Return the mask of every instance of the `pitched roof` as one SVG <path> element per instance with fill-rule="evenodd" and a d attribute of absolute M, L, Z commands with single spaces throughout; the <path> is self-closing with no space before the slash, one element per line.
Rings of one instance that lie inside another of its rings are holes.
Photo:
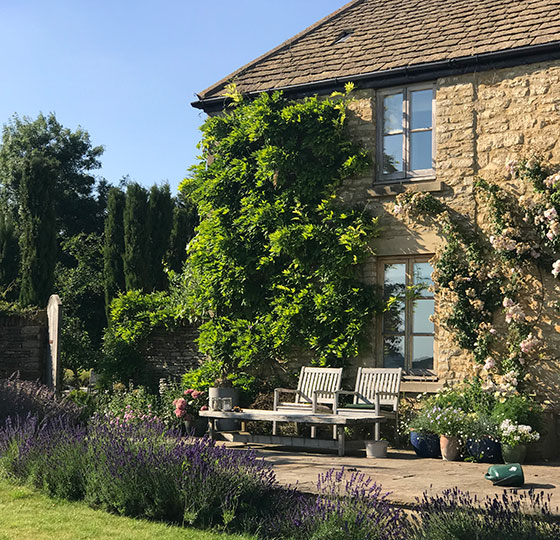
<path fill-rule="evenodd" d="M 546 44 L 560 45 L 560 0 L 353 0 L 337 11 L 200 93 L 198 98 L 205 100 L 223 95 L 228 82 L 234 81 L 239 91 L 251 93 L 306 84 L 310 85 L 343 77 L 347 78 L 446 61 L 533 47 Z"/>

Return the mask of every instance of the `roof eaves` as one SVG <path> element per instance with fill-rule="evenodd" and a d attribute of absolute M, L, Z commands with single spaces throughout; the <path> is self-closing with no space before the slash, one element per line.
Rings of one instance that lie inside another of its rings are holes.
<path fill-rule="evenodd" d="M 352 0 L 340 8 L 302 31 L 259 57 L 251 61 L 206 89 L 196 95 L 201 101 L 205 99 L 205 96 L 214 92 L 228 83 L 234 81 L 236 77 L 242 74 L 243 72 L 283 49 L 287 48 L 300 39 L 322 25 L 337 17 L 347 10 L 364 1 L 365 0 Z"/>
<path fill-rule="evenodd" d="M 249 97 L 254 97 L 264 92 L 281 91 L 299 97 L 312 94 L 327 93 L 341 88 L 348 82 L 353 82 L 362 88 L 380 88 L 429 80 L 437 78 L 472 72 L 478 72 L 545 61 L 560 59 L 560 39 L 556 41 L 533 45 L 448 59 L 409 65 L 401 67 L 333 78 L 316 81 L 265 89 L 247 93 Z M 224 96 L 217 96 L 190 103 L 194 107 L 209 112 L 223 109 L 230 100 Z"/>

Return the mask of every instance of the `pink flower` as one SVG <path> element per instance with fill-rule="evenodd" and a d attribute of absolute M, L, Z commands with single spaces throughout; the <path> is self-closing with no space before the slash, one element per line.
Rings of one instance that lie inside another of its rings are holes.
<path fill-rule="evenodd" d="M 190 395 L 195 391 L 192 389 L 188 389 L 184 391 L 184 395 Z"/>
<path fill-rule="evenodd" d="M 174 403 L 177 409 L 186 409 L 187 405 L 187 403 L 185 399 L 183 398 L 178 398 Z"/>
<path fill-rule="evenodd" d="M 208 410 L 208 406 L 207 405 L 203 405 L 200 409 L 201 411 L 205 411 Z"/>
<path fill-rule="evenodd" d="M 178 408 L 174 410 L 175 414 L 178 418 L 179 418 L 183 416 L 185 411 L 181 409 Z"/>
<path fill-rule="evenodd" d="M 202 394 L 203 393 L 196 390 L 194 390 L 191 395 L 193 399 L 198 399 Z"/>

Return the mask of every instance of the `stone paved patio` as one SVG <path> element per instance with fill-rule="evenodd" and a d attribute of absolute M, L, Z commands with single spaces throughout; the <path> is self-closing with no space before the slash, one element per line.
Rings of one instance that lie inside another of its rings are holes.
<path fill-rule="evenodd" d="M 492 495 L 502 493 L 506 488 L 495 487 L 483 477 L 490 465 L 465 462 L 449 462 L 438 459 L 418 459 L 412 451 L 389 449 L 388 458 L 365 458 L 365 453 L 341 457 L 331 454 L 312 453 L 274 447 L 254 446 L 258 454 L 273 465 L 278 480 L 283 484 L 297 484 L 302 491 L 314 492 L 318 474 L 334 467 L 361 471 L 369 475 L 387 491 L 391 492 L 390 499 L 399 504 L 410 505 L 425 491 L 435 494 L 444 489 L 457 486 L 462 490 L 479 495 Z M 560 462 L 524 465 L 525 485 L 523 489 L 535 489 L 551 495 L 554 512 L 560 515 Z M 236 447 L 244 447 L 239 445 L 231 444 Z"/>

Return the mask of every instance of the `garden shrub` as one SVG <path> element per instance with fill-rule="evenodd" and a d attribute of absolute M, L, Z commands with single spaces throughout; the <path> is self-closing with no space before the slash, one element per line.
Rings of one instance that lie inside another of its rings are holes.
<path fill-rule="evenodd" d="M 491 497 L 481 498 L 455 488 L 445 491 L 440 495 L 429 495 L 425 493 L 419 504 L 419 517 L 414 526 L 414 533 L 409 536 L 411 540 L 541 540 L 551 540 L 560 538 L 560 524 L 553 520 L 549 504 L 550 498 L 546 498 L 542 492 L 512 493 L 507 492 Z"/>
<path fill-rule="evenodd" d="M 497 402 L 492 412 L 492 416 L 498 424 L 507 419 L 517 423 L 531 426 L 533 429 L 537 430 L 541 429 L 543 409 L 541 405 L 528 396 L 524 395 L 513 395 L 502 401 Z"/>
<path fill-rule="evenodd" d="M 308 497 L 300 496 L 298 500 L 294 498 L 278 523 L 273 522 L 277 529 L 281 531 L 282 537 L 297 540 L 333 540 L 337 539 L 352 540 L 399 540 L 407 538 L 409 526 L 403 511 L 389 503 L 387 493 L 382 493 L 382 488 L 362 473 L 356 472 L 347 475 L 344 468 L 338 471 L 332 470 L 318 476 L 318 497 Z"/>
<path fill-rule="evenodd" d="M 39 382 L 22 380 L 15 376 L 5 379 L 0 379 L 0 421 L 10 417 L 33 415 L 40 420 L 64 416 L 71 421 L 78 421 L 82 415 L 82 408 L 71 400 L 58 397 L 55 392 Z"/>

